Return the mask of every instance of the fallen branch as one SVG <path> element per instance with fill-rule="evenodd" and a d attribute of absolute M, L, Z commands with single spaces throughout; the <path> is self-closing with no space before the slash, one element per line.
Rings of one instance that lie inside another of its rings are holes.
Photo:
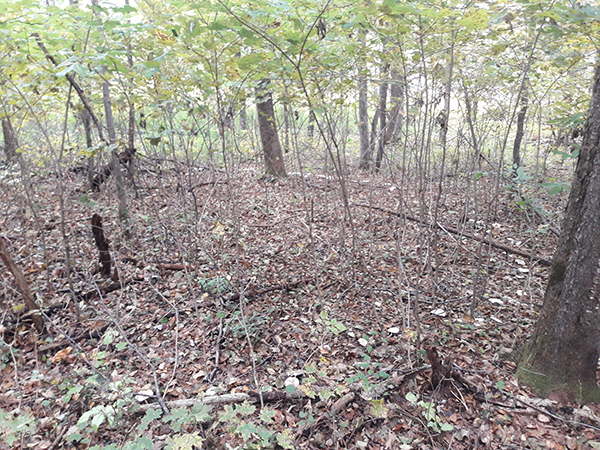
<path fill-rule="evenodd" d="M 436 227 L 454 234 L 460 236 L 487 244 L 495 248 L 535 261 L 544 266 L 551 266 L 552 262 L 546 259 L 518 249 L 513 247 L 498 243 L 487 238 L 479 237 L 464 231 L 448 226 L 443 226 L 438 223 L 434 223 Z M 376 210 L 399 217 L 404 217 L 409 220 L 419 223 L 426 226 L 430 224 L 424 222 L 417 218 L 408 214 L 400 213 L 384 209 L 379 207 L 360 204 L 355 204 L 353 205 Z"/>
<path fill-rule="evenodd" d="M 28 284 L 23 273 L 13 260 L 9 252 L 4 239 L 0 235 L 0 258 L 14 277 L 17 288 L 23 297 L 26 310 L 30 312 L 35 327 L 38 333 L 42 333 L 44 326 L 44 322 L 39 312 L 39 309 L 34 300 Z"/>
<path fill-rule="evenodd" d="M 284 283 L 257 290 L 252 289 L 244 293 L 244 297 L 249 298 L 258 296 L 270 292 L 278 290 L 284 290 L 288 291 L 297 287 L 300 285 L 308 283 L 311 279 L 302 279 L 295 282 L 289 283 Z M 238 300 L 241 294 L 235 294 L 230 295 L 226 299 L 226 301 L 231 301 Z"/>
<path fill-rule="evenodd" d="M 169 409 L 193 406 L 197 404 L 211 405 L 239 403 L 246 401 L 253 403 L 260 403 L 260 397 L 258 393 L 253 392 L 247 393 L 238 393 L 218 395 L 210 395 L 189 399 L 184 399 L 164 402 Z M 273 402 L 288 399 L 299 399 L 308 398 L 305 394 L 298 390 L 296 392 L 290 393 L 283 391 L 272 391 L 262 393 L 263 402 Z M 158 403 L 140 404 L 141 411 L 146 411 L 150 409 L 155 409 L 159 407 Z M 155 398 L 155 396 L 151 396 L 148 398 Z"/>
<path fill-rule="evenodd" d="M 89 300 L 98 296 L 107 294 L 120 289 L 133 282 L 140 282 L 145 281 L 141 278 L 134 278 L 134 279 L 122 281 L 123 282 L 113 282 L 107 285 L 108 286 L 99 287 L 81 295 L 81 298 L 85 300 Z"/>

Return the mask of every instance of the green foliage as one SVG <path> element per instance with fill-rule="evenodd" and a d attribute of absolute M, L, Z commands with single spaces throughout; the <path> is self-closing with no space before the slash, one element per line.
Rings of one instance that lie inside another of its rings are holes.
<path fill-rule="evenodd" d="M 10 364 L 11 360 L 11 355 L 10 357 L 11 350 L 10 348 L 3 339 L 0 339 L 0 370 L 4 369 L 6 366 Z M 13 352 L 16 353 L 20 350 L 17 349 L 12 349 Z"/>
<path fill-rule="evenodd" d="M 9 413 L 0 408 L 0 440 L 11 446 L 27 435 L 35 433 L 37 429 L 34 417 L 29 413 L 21 411 Z"/>
<path fill-rule="evenodd" d="M 409 402 L 423 408 L 421 413 L 427 421 L 427 426 L 433 429 L 437 433 L 447 431 L 451 431 L 454 429 L 452 425 L 444 421 L 436 412 L 436 406 L 434 402 L 426 402 L 422 400 L 419 400 L 418 396 L 411 392 L 410 392 L 405 395 L 405 397 Z"/>
<path fill-rule="evenodd" d="M 215 277 L 211 278 L 204 278 L 199 280 L 198 283 L 203 292 L 206 292 L 215 295 L 222 295 L 230 291 L 232 286 L 228 279 L 223 277 Z"/>
<path fill-rule="evenodd" d="M 347 330 L 346 326 L 334 318 L 329 318 L 327 311 L 323 309 L 320 313 L 318 318 L 314 320 L 323 327 L 325 331 L 333 334 L 338 335 L 339 333 Z"/>

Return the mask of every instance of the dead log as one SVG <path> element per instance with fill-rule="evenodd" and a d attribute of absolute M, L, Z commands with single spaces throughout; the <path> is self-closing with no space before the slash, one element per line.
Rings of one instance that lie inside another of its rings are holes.
<path fill-rule="evenodd" d="M 440 229 L 450 232 L 450 233 L 487 244 L 495 248 L 535 261 L 542 265 L 550 267 L 553 263 L 546 259 L 524 251 L 519 249 L 496 242 L 484 237 L 479 237 L 464 231 L 445 225 L 443 226 L 435 222 L 435 226 Z M 409 220 L 427 226 L 430 224 L 423 222 L 417 218 L 408 214 L 400 213 L 384 209 L 379 207 L 359 204 L 353 204 L 357 206 L 376 210 L 399 217 L 404 217 Z"/>
<path fill-rule="evenodd" d="M 34 300 L 24 275 L 20 268 L 16 265 L 9 252 L 3 237 L 0 236 L 0 258 L 14 277 L 17 288 L 23 297 L 27 311 L 31 313 L 32 320 L 38 333 L 42 333 L 44 328 L 44 321 Z"/>

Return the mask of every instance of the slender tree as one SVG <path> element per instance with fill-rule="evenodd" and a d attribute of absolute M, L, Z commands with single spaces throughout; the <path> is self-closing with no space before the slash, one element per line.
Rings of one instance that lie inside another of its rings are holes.
<path fill-rule="evenodd" d="M 13 161 L 16 157 L 16 151 L 19 145 L 18 142 L 17 137 L 15 133 L 9 116 L 6 116 L 1 119 L 4 142 L 4 150 L 8 161 Z"/>
<path fill-rule="evenodd" d="M 369 139 L 368 110 L 368 85 L 365 77 L 361 76 L 359 83 L 359 124 L 360 146 L 360 169 L 369 169 L 371 164 L 372 154 L 370 150 Z"/>
<path fill-rule="evenodd" d="M 269 80 L 262 80 L 258 87 L 257 98 L 257 113 L 265 166 L 265 172 L 271 175 L 284 177 L 287 175 L 276 125 L 274 111 L 272 95 L 270 90 L 268 90 Z"/>
<path fill-rule="evenodd" d="M 387 114 L 387 103 L 388 83 L 385 79 L 388 73 L 389 65 L 386 63 L 382 69 L 382 77 L 384 78 L 381 82 L 379 92 L 379 108 L 380 114 L 379 118 L 380 122 L 380 128 L 378 146 L 375 163 L 376 170 L 380 170 L 385 149 L 386 142 Z"/>
<path fill-rule="evenodd" d="M 517 128 L 513 148 L 513 164 L 515 168 L 520 167 L 521 165 L 521 152 L 520 150 L 522 141 L 524 134 L 526 114 L 527 113 L 529 96 L 528 83 L 527 77 L 524 82 L 523 88 L 520 99 L 521 108 L 517 115 Z"/>

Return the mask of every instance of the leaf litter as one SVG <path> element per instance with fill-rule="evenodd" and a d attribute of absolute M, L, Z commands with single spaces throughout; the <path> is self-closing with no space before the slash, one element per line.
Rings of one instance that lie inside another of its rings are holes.
<path fill-rule="evenodd" d="M 474 213 L 463 191 L 450 183 L 445 186 L 436 229 L 384 211 L 403 212 L 431 221 L 431 208 L 422 210 L 413 190 L 396 177 L 351 172 L 348 187 L 352 217 L 350 221 L 334 180 L 325 173 L 296 174 L 282 180 L 268 180 L 250 165 L 230 174 L 197 172 L 191 186 L 182 186 L 167 172 L 148 167 L 138 173 L 138 193 L 128 199 L 133 239 L 126 240 L 116 216 L 110 184 L 101 193 L 83 195 L 78 189 L 84 180 L 69 172 L 65 202 L 71 273 L 67 271 L 58 200 L 50 173 L 31 178 L 40 224 L 16 201 L 23 195 L 18 185 L 5 180 L 1 200 L 8 206 L 0 224 L 11 250 L 50 319 L 46 335 L 37 336 L 29 325 L 18 322 L 20 301 L 7 274 L 2 273 L 4 313 L 0 405 L 5 414 L 32 418 L 20 440 L 0 448 L 71 448 L 73 432 L 86 435 L 77 448 L 124 443 L 138 435 L 179 448 L 245 448 L 325 448 L 406 449 L 537 448 L 561 449 L 598 448 L 600 439 L 597 405 L 580 408 L 561 398 L 540 403 L 516 381 L 511 355 L 530 335 L 545 288 L 547 268 L 531 260 L 444 231 L 443 224 L 551 259 L 556 238 L 513 202 L 508 193 L 501 193 L 487 224 L 482 213 Z M 120 277 L 113 291 L 100 275 L 89 220 L 95 212 L 104 217 L 105 230 Z M 200 420 L 181 429 L 176 419 L 185 409 L 170 408 L 169 428 L 159 419 L 158 396 L 168 404 L 191 401 Z M 451 375 L 433 390 L 426 348 L 434 348 Z M 553 198 L 543 204 L 549 210 L 560 211 L 562 203 Z M 216 398 L 211 415 L 197 405 Z M 81 322 L 75 320 L 73 301 L 81 305 Z M 76 426 L 86 417 L 93 431 Z M 267 429 L 278 431 L 277 438 L 261 435 Z M 155 416 L 135 412 L 137 403 Z"/>

